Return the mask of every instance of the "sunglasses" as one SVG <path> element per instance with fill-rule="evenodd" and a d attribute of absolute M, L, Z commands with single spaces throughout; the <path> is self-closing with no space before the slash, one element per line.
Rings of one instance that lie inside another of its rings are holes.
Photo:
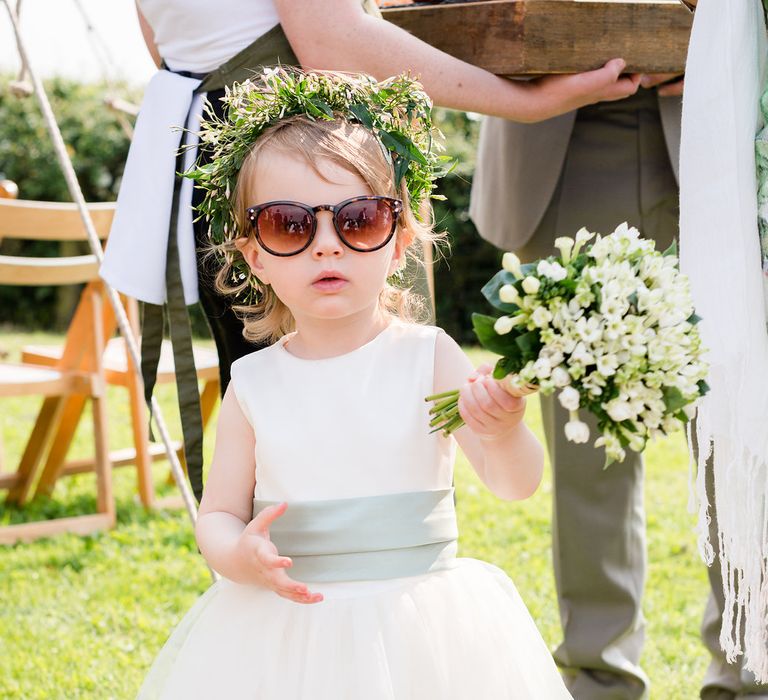
<path fill-rule="evenodd" d="M 302 203 L 290 201 L 274 201 L 250 207 L 247 212 L 257 240 L 261 247 L 269 253 L 278 256 L 294 256 L 307 249 L 314 239 L 317 228 L 317 212 L 328 211 L 332 213 L 334 229 L 344 245 L 357 252 L 373 252 L 385 246 L 394 235 L 398 218 L 403 208 L 402 200 L 383 196 L 360 196 L 345 200 L 335 205 L 326 204 L 313 207 Z"/>

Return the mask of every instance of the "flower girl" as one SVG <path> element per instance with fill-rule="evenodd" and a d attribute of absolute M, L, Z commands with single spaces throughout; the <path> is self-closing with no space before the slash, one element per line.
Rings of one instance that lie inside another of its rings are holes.
<path fill-rule="evenodd" d="M 228 118 L 206 123 L 200 139 L 215 155 L 211 166 L 192 174 L 206 191 L 204 209 L 211 222 L 211 238 L 225 261 L 218 279 L 223 290 L 239 294 L 247 338 L 273 339 L 274 345 L 236 360 L 220 413 L 215 454 L 200 509 L 196 537 L 205 559 L 224 577 L 196 601 L 161 651 L 140 692 L 140 698 L 252 698 L 262 700 L 556 700 L 569 698 L 548 651 L 512 582 L 497 567 L 456 556 L 457 531 L 451 480 L 456 439 L 488 488 L 504 499 L 525 499 L 541 481 L 543 448 L 522 421 L 526 399 L 509 394 L 484 370 L 474 371 L 457 344 L 438 329 L 411 322 L 412 298 L 393 284 L 412 244 L 432 238 L 426 206 L 440 159 L 433 153 L 429 102 L 417 83 L 403 76 L 380 84 L 365 77 L 278 70 L 267 72 L 259 82 L 236 86 L 228 96 Z M 466 424 L 453 438 L 430 432 L 427 395 L 460 385 L 459 411 Z"/>

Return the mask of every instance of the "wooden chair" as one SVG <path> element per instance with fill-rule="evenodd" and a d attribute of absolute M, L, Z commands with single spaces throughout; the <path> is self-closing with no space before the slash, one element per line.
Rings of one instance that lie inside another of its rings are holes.
<path fill-rule="evenodd" d="M 148 415 L 144 401 L 142 381 L 133 368 L 123 338 L 110 338 L 115 332 L 116 325 L 112 310 L 105 305 L 103 323 L 104 337 L 108 338 L 103 357 L 104 376 L 108 385 L 121 386 L 128 390 L 134 446 L 113 451 L 109 457 L 113 467 L 135 464 L 137 472 L 138 492 L 143 505 L 148 508 L 156 504 L 151 467 L 153 461 L 165 458 L 164 446 L 159 443 L 149 444 Z M 85 405 L 84 401 L 72 400 L 55 436 L 42 474 L 36 488 L 35 495 L 50 495 L 59 476 L 80 473 L 94 468 L 94 459 L 65 460 Z M 215 351 L 195 347 L 194 352 L 198 378 L 203 384 L 201 399 L 203 427 L 210 421 L 219 393 L 218 357 Z M 29 228 L 34 217 L 32 211 L 49 211 L 52 206 L 59 210 L 59 225 L 68 227 L 74 237 L 85 239 L 85 233 L 75 205 L 32 202 L 16 202 L 25 206 L 18 208 L 0 203 L 0 238 L 8 227 L 4 226 L 5 212 L 19 212 Z M 33 365 L 53 367 L 62 359 L 63 345 L 30 345 L 22 349 L 22 362 Z M 176 381 L 170 343 L 164 340 L 158 370 L 157 384 Z M 98 234 L 103 240 L 107 236 L 114 213 L 115 203 L 93 205 L 100 216 L 94 222 Z M 139 326 L 138 304 L 134 298 L 121 297 L 134 333 L 138 338 Z M 177 453 L 183 464 L 183 451 L 181 445 L 177 443 Z M 47 222 L 39 221 L 41 228 Z"/>
<path fill-rule="evenodd" d="M 156 504 L 151 472 L 151 462 L 166 458 L 163 443 L 149 443 L 148 415 L 144 398 L 142 380 L 135 374 L 123 338 L 113 338 L 107 342 L 104 354 L 104 368 L 107 385 L 126 387 L 129 397 L 133 438 L 133 447 L 111 451 L 111 460 L 114 467 L 136 464 L 139 496 L 144 506 L 150 509 L 153 505 L 173 505 L 172 499 Z M 203 383 L 201 395 L 201 409 L 203 428 L 207 426 L 215 408 L 220 392 L 218 358 L 215 351 L 194 347 L 193 351 L 198 380 Z M 28 345 L 22 349 L 22 362 L 52 367 L 61 357 L 62 346 L 44 345 Z M 157 384 L 175 383 L 174 364 L 171 345 L 168 341 L 163 341 L 157 375 Z M 92 459 L 70 460 L 59 467 L 61 475 L 74 474 L 89 470 L 93 467 Z M 132 327 L 138 332 L 138 309 L 135 299 L 129 298 L 124 301 Z M 40 478 L 36 494 L 49 494 L 53 486 L 52 480 Z M 53 460 L 60 463 L 63 459 L 62 450 L 67 440 L 71 441 L 72 434 L 68 433 Z M 183 446 L 177 441 L 175 451 L 184 466 Z"/>
<path fill-rule="evenodd" d="M 39 464 L 72 404 L 91 401 L 94 433 L 94 461 L 97 488 L 96 513 L 46 521 L 17 524 L 0 527 L 0 543 L 6 544 L 21 540 L 27 541 L 66 531 L 84 534 L 111 527 L 116 522 L 107 434 L 105 384 L 103 367 L 105 302 L 103 285 L 98 279 L 98 262 L 94 255 L 51 258 L 35 258 L 0 255 L 0 284 L 20 286 L 58 285 L 86 283 L 64 343 L 60 359 L 55 365 L 47 368 L 25 363 L 0 363 L 0 398 L 42 395 L 43 402 L 16 471 L 12 473 L 0 473 L 0 488 L 8 489 L 7 502 L 22 504 L 27 500 Z M 30 203 L 0 199 L 0 236 L 32 240 L 72 240 L 70 234 L 60 226 L 55 213 L 56 205 L 38 207 L 39 217 L 26 217 L 21 214 L 32 208 Z M 101 217 L 97 204 L 94 213 L 96 220 Z"/>

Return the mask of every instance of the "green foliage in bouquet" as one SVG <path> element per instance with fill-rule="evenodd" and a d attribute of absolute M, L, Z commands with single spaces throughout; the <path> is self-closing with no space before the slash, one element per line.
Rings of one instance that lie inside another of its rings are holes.
<path fill-rule="evenodd" d="M 693 405 L 708 389 L 704 380 L 707 372 L 686 276 L 678 271 L 675 247 L 662 254 L 654 249 L 654 242 L 640 238 L 638 231 L 624 224 L 607 237 L 597 236 L 592 245 L 584 246 L 595 236 L 582 229 L 574 239 L 563 237 L 555 241 L 560 253 L 523 266 L 513 253 L 504 254 L 503 268 L 483 287 L 483 296 L 502 313 L 501 317 L 473 314 L 473 327 L 482 346 L 500 355 L 493 377 L 505 379 L 512 389 L 536 385 L 544 395 L 558 391 L 558 400 L 571 414 L 565 429 L 567 439 L 578 443 L 590 440 L 588 425 L 579 419 L 578 409 L 586 409 L 596 417 L 600 434 L 594 446 L 605 446 L 607 462 L 624 460 L 626 449 L 642 452 L 649 438 L 667 433 L 693 416 Z M 453 431 L 461 424 L 448 391 L 432 410 L 434 428 Z"/>

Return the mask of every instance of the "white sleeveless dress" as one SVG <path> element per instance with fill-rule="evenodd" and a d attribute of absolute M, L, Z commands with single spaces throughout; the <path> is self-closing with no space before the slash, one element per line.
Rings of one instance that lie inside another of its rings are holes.
<path fill-rule="evenodd" d="M 297 552 L 290 574 L 324 596 L 323 603 L 298 605 L 262 588 L 221 580 L 202 595 L 172 634 L 156 660 L 139 694 L 139 698 L 298 700 L 548 700 L 570 699 L 550 654 L 512 582 L 500 569 L 476 560 L 455 558 L 455 532 L 451 536 L 453 439 L 429 433 L 427 395 L 432 393 L 436 328 L 394 322 L 373 340 L 348 354 L 321 360 L 297 359 L 284 347 L 286 339 L 233 363 L 232 386 L 256 437 L 256 510 L 271 501 L 288 501 L 288 512 L 274 525 L 294 514 L 286 535 Z M 430 514 L 414 516 L 409 507 L 424 497 L 438 504 Z M 404 576 L 391 574 L 412 569 L 414 560 L 422 572 Z"/>

